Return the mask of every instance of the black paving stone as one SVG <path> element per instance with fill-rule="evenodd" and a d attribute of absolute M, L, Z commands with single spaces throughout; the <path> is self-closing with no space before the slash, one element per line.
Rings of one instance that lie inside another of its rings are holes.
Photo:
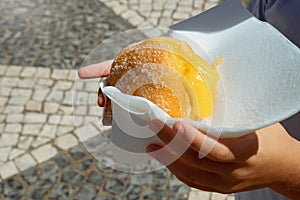
<path fill-rule="evenodd" d="M 57 173 L 58 171 L 59 173 L 59 168 L 57 164 L 53 161 L 51 160 L 45 163 L 41 164 L 39 168 L 41 169 L 41 178 L 43 179 L 48 178 Z"/>
<path fill-rule="evenodd" d="M 82 148 L 81 146 L 77 146 L 72 148 L 69 150 L 71 156 L 74 160 L 78 160 L 84 158 L 84 157 L 86 154 L 86 153 Z"/>
<path fill-rule="evenodd" d="M 86 185 L 88 184 L 84 185 L 80 188 L 78 193 L 77 194 L 75 199 L 80 200 L 92 200 L 96 198 L 98 191 L 99 190 L 94 187 L 90 185 Z"/>
<path fill-rule="evenodd" d="M 88 179 L 88 181 L 93 184 L 100 186 L 103 184 L 103 181 L 105 177 L 99 172 L 93 171 L 89 174 Z"/>
<path fill-rule="evenodd" d="M 80 145 L 67 152 L 60 152 L 58 155 L 46 162 L 38 165 L 8 179 L 4 180 L 0 184 L 0 199 L 10 200 L 11 199 L 52 199 L 58 200 L 73 199 L 94 199 L 98 200 L 107 199 L 124 199 L 128 200 L 145 199 L 163 199 L 186 200 L 188 196 L 189 187 L 177 180 L 165 169 L 150 173 L 138 174 L 128 173 L 112 169 L 97 161 L 89 154 L 84 152 Z M 72 157 L 78 158 L 73 160 Z"/>
<path fill-rule="evenodd" d="M 121 199 L 113 196 L 101 195 L 100 195 L 101 196 L 97 197 L 97 200 L 118 200 Z"/>
<path fill-rule="evenodd" d="M 20 199 L 20 197 L 22 197 L 24 193 L 24 188 L 20 182 L 19 180 L 12 178 L 7 180 L 3 183 L 3 192 L 4 196 L 9 198 L 12 199 Z"/>
<path fill-rule="evenodd" d="M 53 189 L 50 195 L 50 199 L 70 199 L 70 198 L 73 194 L 73 193 L 75 190 L 76 189 L 72 186 L 67 184 L 61 184 L 59 185 Z"/>
<path fill-rule="evenodd" d="M 133 174 L 131 177 L 130 183 L 136 185 L 151 185 L 153 182 L 153 177 L 148 173 L 144 173 L 146 174 Z"/>
<path fill-rule="evenodd" d="M 146 189 L 143 194 L 142 200 L 143 199 L 147 200 L 150 199 L 162 199 L 160 200 L 166 199 L 165 195 L 165 191 L 160 190 Z"/>
<path fill-rule="evenodd" d="M 62 169 L 69 165 L 70 163 L 69 158 L 65 155 L 67 154 L 61 153 L 63 154 L 59 154 L 53 158 L 53 159 L 61 169 Z"/>
<path fill-rule="evenodd" d="M 105 183 L 104 189 L 109 192 L 113 194 L 113 195 L 120 194 L 123 192 L 124 188 L 124 183 L 121 181 L 117 179 L 111 178 L 107 178 L 106 182 Z"/>
<path fill-rule="evenodd" d="M 88 159 L 86 160 L 81 162 L 77 164 L 76 164 L 75 168 L 79 170 L 86 170 L 92 165 L 93 161 L 93 159 Z"/>
<path fill-rule="evenodd" d="M 37 182 L 36 186 L 39 188 L 44 188 L 48 189 L 53 188 L 58 181 L 58 177 L 56 176 L 51 176 L 51 177 L 44 179 L 41 180 Z"/>
<path fill-rule="evenodd" d="M 114 170 L 113 174 L 115 175 L 113 176 L 119 177 L 117 178 L 123 181 L 126 181 L 127 180 L 130 175 L 131 177 L 131 174 L 130 173 L 122 172 L 124 171 Z"/>
<path fill-rule="evenodd" d="M 92 49 L 103 40 L 111 35 L 133 27 L 127 21 L 116 15 L 108 8 L 104 4 L 97 0 L 84 0 L 80 1 L 66 0 L 57 0 L 53 1 L 43 0 L 36 1 L 28 0 L 17 1 L 5 0 L 0 0 L 0 11 L 1 15 L 0 22 L 0 64 L 25 65 L 39 66 L 57 68 L 78 68 L 83 60 Z"/>
<path fill-rule="evenodd" d="M 62 181 L 65 182 L 70 183 L 75 185 L 79 185 L 83 179 L 84 178 L 83 175 L 82 175 L 76 171 L 72 170 L 68 171 L 67 171 L 62 174 Z"/>
<path fill-rule="evenodd" d="M 32 169 L 28 169 L 27 171 L 21 173 L 21 178 L 22 176 L 23 180 L 29 184 L 35 183 L 38 179 L 39 179 L 37 170 L 34 168 L 30 168 Z"/>
<path fill-rule="evenodd" d="M 44 198 L 47 193 L 47 189 L 41 188 L 37 188 L 35 189 L 34 189 L 30 191 L 28 191 L 29 195 L 28 193 L 28 197 L 30 197 L 30 199 L 37 200 L 46 199 Z"/>
<path fill-rule="evenodd" d="M 141 195 L 143 191 L 142 187 L 136 187 L 132 185 L 131 185 L 126 189 L 125 193 L 125 197 L 127 197 L 124 199 L 133 200 L 139 199 L 139 198 Z"/>

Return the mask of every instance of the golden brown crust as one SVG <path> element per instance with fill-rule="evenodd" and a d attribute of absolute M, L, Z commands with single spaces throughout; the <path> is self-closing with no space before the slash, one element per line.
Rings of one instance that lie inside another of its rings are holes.
<path fill-rule="evenodd" d="M 162 43 L 155 41 L 151 41 L 145 40 L 145 41 L 132 45 L 122 50 L 117 56 L 113 62 L 109 78 L 108 85 L 117 87 L 121 92 L 132 95 L 144 97 L 151 101 L 160 107 L 172 117 L 178 118 L 189 117 L 190 107 L 189 97 L 182 82 L 182 77 L 171 67 L 179 63 L 178 57 L 168 50 L 164 49 L 164 45 Z M 111 123 L 112 119 L 112 112 L 111 101 L 107 99 L 105 110 L 105 116 Z"/>

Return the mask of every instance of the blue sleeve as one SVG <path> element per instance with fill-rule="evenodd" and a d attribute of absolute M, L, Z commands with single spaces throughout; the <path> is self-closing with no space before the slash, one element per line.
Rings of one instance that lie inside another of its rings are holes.
<path fill-rule="evenodd" d="M 300 47 L 300 24 L 299 26 L 300 18 L 300 0 L 251 0 L 248 7 L 249 11 L 252 12 L 254 16 L 263 21 L 266 21 L 272 25 L 276 28 L 297 46 Z"/>

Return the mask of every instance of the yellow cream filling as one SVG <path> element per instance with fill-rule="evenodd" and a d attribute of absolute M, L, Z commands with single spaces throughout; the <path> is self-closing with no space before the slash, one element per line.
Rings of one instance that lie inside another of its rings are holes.
<path fill-rule="evenodd" d="M 195 53 L 192 49 L 186 42 L 171 38 L 167 37 L 150 38 L 149 41 L 156 41 L 160 43 L 160 47 L 165 50 L 172 52 L 172 54 L 166 54 L 169 56 L 161 59 L 168 59 L 168 63 L 182 76 L 184 84 L 191 99 L 191 104 L 192 108 L 190 118 L 194 119 L 207 117 L 211 115 L 213 110 L 214 103 L 216 96 L 216 90 L 217 84 L 219 77 L 216 68 L 217 65 L 219 65 L 222 59 L 221 58 L 216 61 L 213 67 L 207 62 Z"/>

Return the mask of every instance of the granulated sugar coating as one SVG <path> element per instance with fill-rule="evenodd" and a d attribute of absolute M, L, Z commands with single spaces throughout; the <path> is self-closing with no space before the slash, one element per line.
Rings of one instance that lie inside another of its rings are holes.
<path fill-rule="evenodd" d="M 165 37 L 159 37 L 150 39 L 131 45 L 120 52 L 120 54 L 116 57 L 112 66 L 108 85 L 117 87 L 121 92 L 132 95 L 143 97 L 151 101 L 160 107 L 172 117 L 179 118 L 184 118 L 197 119 L 209 116 L 212 112 L 216 86 L 218 79 L 217 71 L 205 61 L 193 52 L 193 51 L 185 42 Z M 111 118 L 111 106 L 109 101 L 106 106 L 106 116 Z M 200 73 L 199 66 L 204 73 Z"/>

